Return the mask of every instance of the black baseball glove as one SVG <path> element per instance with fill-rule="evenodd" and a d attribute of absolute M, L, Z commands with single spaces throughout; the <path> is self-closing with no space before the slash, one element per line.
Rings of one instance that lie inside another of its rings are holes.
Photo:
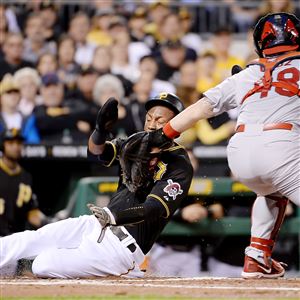
<path fill-rule="evenodd" d="M 105 103 L 101 108 L 98 113 L 97 115 L 95 129 L 91 137 L 92 137 L 93 142 L 97 145 L 99 145 L 104 144 L 114 124 L 117 122 L 118 118 L 118 102 L 115 98 L 111 97 Z"/>
<path fill-rule="evenodd" d="M 157 162 L 160 155 L 160 153 L 150 153 L 150 148 L 148 147 L 149 141 L 149 134 L 146 132 L 139 132 L 132 135 L 122 144 L 119 155 L 119 161 L 121 166 L 123 178 L 123 182 L 131 192 L 135 192 L 139 189 L 147 186 L 149 182 L 153 177 L 155 165 L 153 161 Z"/>

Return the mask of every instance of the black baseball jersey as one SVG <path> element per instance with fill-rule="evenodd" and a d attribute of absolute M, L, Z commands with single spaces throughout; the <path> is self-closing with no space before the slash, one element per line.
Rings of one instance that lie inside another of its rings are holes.
<path fill-rule="evenodd" d="M 174 144 L 174 146 L 164 151 L 161 156 L 160 160 L 156 166 L 155 172 L 153 177 L 148 184 L 146 188 L 142 188 L 135 193 L 130 192 L 120 179 L 118 190 L 112 197 L 108 207 L 114 214 L 127 209 L 138 206 L 151 200 L 156 205 L 160 206 L 159 213 L 148 215 L 142 222 L 124 226 L 136 240 L 142 250 L 145 254 L 149 251 L 163 229 L 173 214 L 180 205 L 182 200 L 186 197 L 190 186 L 193 175 L 193 169 L 185 149 L 181 145 Z M 111 147 L 106 147 L 105 155 L 100 158 L 106 157 L 106 165 L 110 165 L 118 156 L 118 145 L 114 141 L 109 142 Z"/>
<path fill-rule="evenodd" d="M 18 232 L 25 230 L 27 220 L 29 211 L 37 208 L 38 204 L 32 193 L 31 184 L 31 175 L 25 171 L 20 166 L 13 172 L 5 165 L 2 159 L 0 159 L 0 236 L 3 236 Z"/>

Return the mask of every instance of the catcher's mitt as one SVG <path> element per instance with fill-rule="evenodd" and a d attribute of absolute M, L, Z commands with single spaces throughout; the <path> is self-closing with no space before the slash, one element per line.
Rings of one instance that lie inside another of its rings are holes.
<path fill-rule="evenodd" d="M 160 153 L 151 153 L 148 147 L 149 141 L 149 133 L 145 132 L 138 132 L 138 133 L 131 135 L 122 145 L 120 149 L 119 159 L 123 175 L 123 182 L 131 192 L 136 192 L 140 188 L 145 187 L 149 184 L 149 180 L 153 179 L 154 170 L 154 166 L 153 161 L 155 159 L 157 163 Z"/>

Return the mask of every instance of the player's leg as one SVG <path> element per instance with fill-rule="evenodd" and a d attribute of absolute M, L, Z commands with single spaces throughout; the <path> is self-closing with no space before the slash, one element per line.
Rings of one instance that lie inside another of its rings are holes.
<path fill-rule="evenodd" d="M 0 239 L 0 269 L 9 264 L 13 263 L 22 258 L 33 258 L 50 247 L 59 247 L 57 248 L 69 247 L 73 248 L 78 246 L 81 242 L 83 233 L 87 230 L 94 219 L 94 216 L 84 216 L 77 218 L 71 218 L 47 225 L 35 231 L 26 231 L 17 233 L 1 238 Z"/>
<path fill-rule="evenodd" d="M 75 248 L 65 248 L 61 249 L 53 248 L 47 250 L 38 255 L 34 261 L 32 266 L 32 270 L 34 274 L 40 277 L 65 278 L 81 278 L 95 276 L 106 276 L 111 275 L 133 277 L 141 277 L 142 272 L 139 269 L 138 263 L 133 254 L 110 230 L 107 230 L 101 243 L 97 242 L 101 228 L 99 222 L 95 219 L 88 233 L 84 236 L 79 247 Z"/>
<path fill-rule="evenodd" d="M 288 201 L 286 198 L 279 195 L 269 195 L 264 197 L 262 196 L 257 197 L 252 210 L 252 217 L 251 240 L 250 246 L 245 249 L 245 259 L 244 270 L 242 273 L 242 277 L 247 278 L 258 278 L 262 277 L 269 278 L 276 278 L 284 275 L 285 271 L 281 264 L 271 258 L 272 251 L 279 231 L 285 215 L 285 212 Z"/>

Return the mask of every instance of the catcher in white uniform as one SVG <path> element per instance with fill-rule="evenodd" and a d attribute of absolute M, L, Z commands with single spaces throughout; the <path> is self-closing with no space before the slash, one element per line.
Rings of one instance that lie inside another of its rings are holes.
<path fill-rule="evenodd" d="M 160 130 L 150 133 L 149 137 L 152 146 L 157 146 L 162 148 L 200 119 L 211 117 L 233 108 L 239 107 L 239 114 L 237 122 L 236 133 L 231 139 L 227 149 L 229 166 L 235 177 L 257 193 L 257 198 L 253 206 L 252 217 L 251 242 L 245 251 L 245 260 L 242 278 L 275 278 L 283 276 L 285 272 L 284 265 L 271 258 L 272 251 L 279 230 L 284 218 L 286 206 L 289 200 L 300 207 L 300 142 L 299 138 L 300 124 L 300 93 L 299 89 L 300 77 L 300 20 L 293 15 L 286 13 L 276 13 L 267 15 L 259 20 L 254 30 L 254 41 L 257 52 L 260 58 L 252 63 L 245 69 L 230 77 L 220 84 L 204 93 L 204 97 L 178 115 Z"/>

